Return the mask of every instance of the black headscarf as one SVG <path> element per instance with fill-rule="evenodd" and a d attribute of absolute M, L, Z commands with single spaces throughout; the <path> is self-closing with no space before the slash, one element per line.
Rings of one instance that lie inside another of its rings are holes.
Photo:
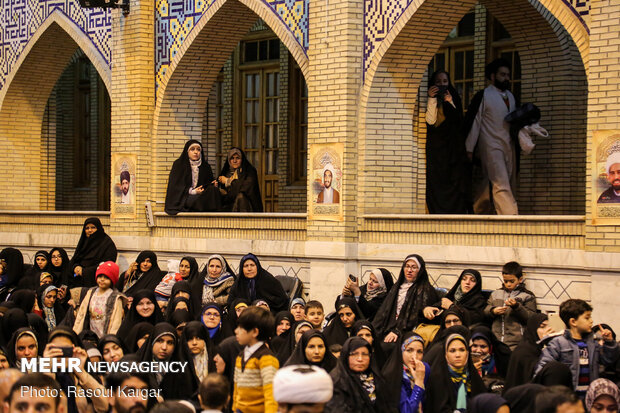
<path fill-rule="evenodd" d="M 535 402 L 537 394 L 544 390 L 544 386 L 537 384 L 524 384 L 512 388 L 506 391 L 502 396 L 508 401 L 511 413 L 530 413 L 535 412 Z"/>
<path fill-rule="evenodd" d="M 467 410 L 472 412 L 470 413 L 497 413 L 497 410 L 501 407 L 508 404 L 508 402 L 500 396 L 496 394 L 484 393 L 486 394 L 481 394 L 473 398 L 471 404 L 471 408 Z"/>
<path fill-rule="evenodd" d="M 190 286 L 194 283 L 196 279 L 200 279 L 200 275 L 199 268 L 198 264 L 195 258 L 190 256 L 185 256 L 181 258 L 180 263 L 184 260 L 188 262 L 190 266 L 190 272 L 186 279 L 185 277 L 183 280 L 189 282 Z"/>
<path fill-rule="evenodd" d="M 257 170 L 248 160 L 242 149 L 234 147 L 230 150 L 238 150 L 241 155 L 242 162 L 238 172 L 238 179 L 234 181 L 228 189 L 227 194 L 223 196 L 222 202 L 224 210 L 231 210 L 238 194 L 243 193 L 250 203 L 252 208 L 252 212 L 263 212 L 263 207 L 258 178 Z M 220 176 L 229 177 L 232 173 L 229 161 L 231 156 L 229 155 L 219 175 Z"/>
<path fill-rule="evenodd" d="M 190 286 L 189 282 L 185 280 L 182 280 L 177 282 L 173 285 L 170 296 L 170 300 L 174 299 L 179 292 L 184 292 L 188 294 L 190 298 L 189 297 L 189 301 L 193 295 L 191 286 Z"/>
<path fill-rule="evenodd" d="M 432 367 L 435 363 L 437 361 L 445 357 L 445 341 L 451 334 L 458 334 L 464 337 L 468 343 L 471 337 L 470 331 L 466 326 L 460 325 L 452 326 L 444 330 L 441 335 L 439 333 L 425 350 L 423 360 Z"/>
<path fill-rule="evenodd" d="M 39 354 L 42 356 L 43 350 L 47 343 L 49 332 L 48 327 L 44 320 L 38 315 L 34 313 L 28 313 L 27 317 L 29 325 L 35 332 L 37 336 L 37 340 L 39 345 Z"/>
<path fill-rule="evenodd" d="M 74 272 L 76 266 L 82 266 L 82 276 L 71 277 L 68 284 L 70 288 L 75 287 L 92 287 L 96 285 L 95 273 L 98 265 L 102 262 L 109 261 L 115 262 L 117 258 L 117 249 L 114 243 L 104 229 L 98 217 L 90 217 L 85 220 L 80 239 L 76 247 L 75 252 L 71 260 L 71 268 Z M 93 224 L 98 229 L 89 237 L 86 236 L 85 229 L 88 224 Z"/>
<path fill-rule="evenodd" d="M 236 328 L 238 319 L 236 311 L 236 307 L 241 304 L 245 304 L 246 308 L 251 305 L 248 299 L 242 298 L 235 298 L 231 303 L 230 299 L 228 305 L 228 314 L 227 318 L 229 327 L 234 330 Z"/>
<path fill-rule="evenodd" d="M 507 389 L 531 382 L 533 377 L 535 368 L 542 352 L 543 343 L 538 343 L 539 339 L 537 330 L 544 321 L 548 319 L 547 315 L 540 313 L 535 313 L 529 318 L 520 343 L 512 353 L 506 374 L 505 387 Z"/>
<path fill-rule="evenodd" d="M 546 387 L 560 385 L 573 389 L 573 377 L 570 368 L 564 363 L 557 361 L 550 361 L 544 365 L 544 366 L 536 375 L 533 379 L 532 382 L 536 384 L 540 384 Z"/>
<path fill-rule="evenodd" d="M 358 320 L 354 323 L 351 335 L 357 335 L 360 330 L 365 329 L 369 330 L 372 336 L 373 340 L 372 344 L 374 357 L 376 362 L 378 366 L 383 366 L 387 359 L 387 357 L 382 348 L 381 342 L 377 337 L 375 329 L 371 322 L 367 320 Z"/>
<path fill-rule="evenodd" d="M 235 336 L 225 338 L 218 346 L 217 344 L 216 352 L 223 360 L 225 364 L 223 375 L 228 378 L 230 385 L 230 394 L 233 394 L 234 384 L 234 375 L 236 359 L 242 349 Z"/>
<path fill-rule="evenodd" d="M 170 215 L 175 215 L 181 212 L 193 210 L 198 212 L 210 210 L 215 210 L 219 205 L 219 199 L 210 199 L 210 196 L 216 197 L 218 193 L 216 190 L 208 190 L 208 188 L 216 189 L 211 183 L 214 179 L 213 170 L 205 158 L 202 143 L 197 140 L 191 139 L 186 142 L 183 151 L 178 159 L 174 161 L 170 172 L 169 177 L 165 201 L 165 212 Z M 192 186 L 192 170 L 188 153 L 189 148 L 194 144 L 200 145 L 201 150 L 199 172 L 197 187 L 202 186 L 208 194 L 204 192 L 201 198 L 205 197 L 204 202 L 200 202 L 190 208 L 187 204 L 187 200 L 189 195 L 189 190 Z"/>
<path fill-rule="evenodd" d="M 262 267 L 258 259 L 255 255 L 250 253 L 241 258 L 239 269 L 239 273 L 235 282 L 231 288 L 228 300 L 228 309 L 235 310 L 231 305 L 236 298 L 243 298 L 251 302 L 260 299 L 266 300 L 273 314 L 287 309 L 288 305 L 288 298 L 281 284 L 275 277 Z M 243 272 L 243 266 L 246 260 L 250 260 L 254 261 L 257 267 L 257 275 L 251 279 L 246 278 Z"/>
<path fill-rule="evenodd" d="M 146 322 L 153 325 L 164 321 L 164 317 L 157 302 L 153 290 L 138 290 L 135 294 L 129 310 L 117 332 L 117 336 L 122 338 L 124 340 L 129 337 L 130 334 L 135 325 L 142 322 Z M 145 318 L 138 313 L 136 308 L 139 302 L 145 298 L 146 298 L 154 304 L 154 312 L 149 317 Z M 131 348 L 131 344 L 129 341 L 125 343 L 127 348 Z"/>
<path fill-rule="evenodd" d="M 12 248 L 5 248 L 0 253 L 0 259 L 5 261 L 6 268 L 0 280 L 0 301 L 4 301 L 11 289 L 16 287 L 19 282 L 24 276 L 24 268 L 23 255 L 18 249 Z"/>
<path fill-rule="evenodd" d="M 389 332 L 393 332 L 400 336 L 403 332 L 412 330 L 421 322 L 422 314 L 422 310 L 426 307 L 438 301 L 438 297 L 437 293 L 430 283 L 424 260 L 422 257 L 416 254 L 410 254 L 403 262 L 397 282 L 391 289 L 383 303 L 377 312 L 373 320 L 373 324 L 377 332 L 377 336 L 382 340 Z M 420 267 L 416 278 L 412 285 L 409 289 L 398 319 L 396 317 L 397 302 L 400 287 L 405 281 L 405 266 L 407 261 L 413 259 L 417 260 Z"/>
<path fill-rule="evenodd" d="M 270 345 L 273 349 L 275 355 L 279 362 L 280 366 L 283 366 L 292 354 L 297 344 L 297 331 L 304 326 L 308 326 L 312 329 L 312 324 L 304 320 L 299 320 L 301 321 L 294 322 L 289 330 L 280 336 L 273 338 L 276 339 L 276 347 L 273 346 L 273 340 Z"/>
<path fill-rule="evenodd" d="M 205 343 L 205 351 L 207 351 L 208 359 L 208 373 L 216 372 L 216 368 L 214 358 L 216 353 L 214 345 L 205 326 L 199 321 L 191 321 L 186 324 L 181 337 L 181 346 L 188 346 L 188 341 L 195 337 L 202 339 Z M 194 355 L 190 351 L 190 354 Z"/>
<path fill-rule="evenodd" d="M 188 311 L 184 309 L 179 309 L 173 312 L 172 312 L 169 318 L 168 322 L 177 328 L 182 324 L 193 320 L 192 314 Z"/>
<path fill-rule="evenodd" d="M 471 327 L 471 340 L 482 338 L 489 344 L 490 350 L 494 357 L 498 375 L 502 378 L 506 376 L 512 352 L 508 346 L 496 338 L 491 329 L 484 325 L 477 325 Z"/>
<path fill-rule="evenodd" d="M 322 332 L 312 329 L 303 333 L 293 352 L 284 365 L 284 366 L 305 364 L 308 365 L 315 365 L 324 369 L 325 371 L 330 372 L 337 364 L 337 359 L 329 350 L 325 337 Z M 322 361 L 317 364 L 311 362 L 307 359 L 305 351 L 310 340 L 316 337 L 320 338 L 323 342 L 325 346 L 325 354 Z"/>
<path fill-rule="evenodd" d="M 438 337 L 443 337 L 443 331 L 446 330 L 446 318 L 450 315 L 454 315 L 458 317 L 461 321 L 463 326 L 469 326 L 470 324 L 468 316 L 461 307 L 454 305 L 447 310 L 444 310 L 440 317 L 440 328 L 436 334 L 435 339 Z"/>
<path fill-rule="evenodd" d="M 120 347 L 121 348 L 123 352 L 123 356 L 128 353 L 125 345 L 121 339 L 116 335 L 111 334 L 105 335 L 99 340 L 98 347 L 98 348 L 103 358 L 104 350 L 104 348 L 107 343 L 113 343 Z"/>
<path fill-rule="evenodd" d="M 153 346 L 157 339 L 165 335 L 171 336 L 174 340 L 175 346 L 169 361 L 189 362 L 183 372 L 175 373 L 165 373 L 159 385 L 153 376 L 149 388 L 161 389 L 161 396 L 165 399 L 172 399 L 183 400 L 196 399 L 196 394 L 199 383 L 194 370 L 193 359 L 189 350 L 186 346 L 181 345 L 180 341 L 177 337 L 175 327 L 168 323 L 163 322 L 155 325 L 152 333 L 149 338 L 137 353 L 137 357 L 142 361 L 150 362 L 155 360 L 153 352 Z"/>
<path fill-rule="evenodd" d="M 32 312 L 36 299 L 35 291 L 28 289 L 20 289 L 11 294 L 10 301 L 14 302 L 16 307 L 22 309 L 26 313 Z"/>
<path fill-rule="evenodd" d="M 324 329 L 324 334 L 327 340 L 328 346 L 336 344 L 342 345 L 347 339 L 353 335 L 353 326 L 346 328 L 342 322 L 338 313 L 339 310 L 343 308 L 350 308 L 355 315 L 355 322 L 356 322 L 362 319 L 362 314 L 354 298 L 346 296 L 340 298 L 336 303 L 336 315 L 328 325 Z"/>
<path fill-rule="evenodd" d="M 56 337 L 60 336 L 69 338 L 74 346 L 79 347 L 83 347 L 82 341 L 72 328 L 68 326 L 61 325 L 57 327 L 51 331 L 48 337 L 48 342 L 50 342 Z"/>
<path fill-rule="evenodd" d="M 467 312 L 468 319 L 471 324 L 474 324 L 482 321 L 484 316 L 483 312 L 487 302 L 482 294 L 482 278 L 479 271 L 472 269 L 464 269 L 460 275 L 457 281 L 446 295 L 446 297 Z M 476 280 L 476 283 L 470 291 L 462 295 L 460 300 L 455 300 L 455 295 L 459 289 L 462 279 L 466 274 L 473 275 Z"/>
<path fill-rule="evenodd" d="M 128 334 L 125 336 L 121 336 L 125 342 L 125 344 L 128 349 L 129 353 L 136 353 L 139 349 L 138 340 L 142 338 L 146 335 L 151 335 L 153 331 L 154 325 L 150 323 L 146 322 L 140 322 L 135 324 Z"/>
<path fill-rule="evenodd" d="M 6 356 L 10 366 L 18 369 L 18 362 L 21 361 L 17 359 L 16 353 L 16 349 L 15 349 L 18 339 L 24 335 L 28 335 L 34 338 L 37 344 L 37 354 L 42 354 L 43 346 L 40 344 L 38 335 L 36 333 L 32 328 L 28 327 L 20 328 L 13 333 L 9 342 L 7 346 L 7 351 Z"/>
<path fill-rule="evenodd" d="M 1 320 L 0 339 L 1 339 L 0 346 L 6 347 L 10 339 L 14 332 L 21 328 L 25 327 L 29 327 L 28 319 L 26 313 L 22 309 L 18 308 L 11 308 L 5 312 Z"/>
<path fill-rule="evenodd" d="M 424 411 L 435 412 L 451 412 L 455 410 L 457 401 L 457 391 L 452 380 L 446 357 L 447 345 L 448 340 L 451 342 L 455 340 L 463 341 L 468 354 L 468 358 L 467 363 L 464 368 L 468 378 L 467 404 L 470 405 L 470 400 L 479 394 L 484 393 L 486 389 L 484 384 L 473 364 L 469 349 L 469 339 L 458 334 L 448 336 L 442 345 L 442 353 L 431 366 L 431 371 L 429 381 L 426 387 L 426 399 L 424 405 Z"/>
<path fill-rule="evenodd" d="M 270 347 L 276 355 L 283 351 L 284 347 L 290 346 L 291 340 L 290 338 L 293 333 L 295 321 L 293 316 L 288 310 L 278 312 L 275 316 L 274 331 L 270 343 Z M 288 320 L 290 324 L 290 328 L 279 335 L 276 334 L 278 325 L 284 320 Z M 288 350 L 288 354 L 292 353 L 292 348 Z M 282 361 L 280 364 L 281 365 L 285 364 Z M 286 362 L 286 359 L 283 360 Z M 293 345 L 294 348 L 294 342 Z"/>
<path fill-rule="evenodd" d="M 43 272 L 49 272 L 49 268 L 51 267 L 50 261 L 50 257 L 47 251 L 40 250 L 35 253 L 33 260 L 32 266 L 27 270 L 24 277 L 20 281 L 19 285 L 21 288 L 36 289 L 40 284 L 40 274 Z M 40 268 L 36 261 L 37 257 L 42 257 L 46 259 L 46 265 L 42 268 Z"/>
<path fill-rule="evenodd" d="M 57 286 L 68 285 L 68 281 L 70 277 L 72 278 L 73 274 L 72 269 L 68 255 L 65 249 L 60 247 L 54 247 L 49 251 L 50 263 L 48 267 L 48 271 L 53 277 L 53 284 Z M 51 260 L 51 256 L 52 256 L 54 252 L 58 252 L 61 257 L 61 265 L 58 267 L 54 266 Z"/>
<path fill-rule="evenodd" d="M 85 346 L 88 344 L 92 344 L 93 347 L 98 347 L 99 342 L 99 338 L 98 336 L 94 331 L 90 330 L 82 330 L 78 335 L 78 337 L 84 345 Z"/>
<path fill-rule="evenodd" d="M 386 383 L 377 366 L 372 353 L 372 347 L 365 339 L 358 337 L 350 337 L 345 341 L 336 366 L 330 373 L 333 381 L 334 394 L 331 401 L 326 404 L 325 409 L 325 413 L 340 412 L 366 412 L 370 413 L 374 412 L 381 413 L 390 411 L 388 400 L 385 399 L 386 395 Z M 349 355 L 362 347 L 366 347 L 371 355 L 368 372 L 372 372 L 374 379 L 376 399 L 374 405 L 363 387 L 358 373 L 352 371 L 349 366 Z"/>
<path fill-rule="evenodd" d="M 191 317 L 191 319 L 194 319 L 193 312 L 193 308 L 190 299 L 183 297 L 179 296 L 171 299 L 166 309 L 165 317 L 167 321 L 173 324 L 171 320 L 172 316 L 175 311 L 182 311 L 185 309 L 175 309 L 176 305 L 181 302 L 184 302 L 187 306 L 187 310 Z"/>
<path fill-rule="evenodd" d="M 138 265 L 133 277 L 139 277 L 135 283 L 130 287 L 124 291 L 124 286 L 126 282 L 127 273 L 123 272 L 120 276 L 116 286 L 117 289 L 125 294 L 125 295 L 133 297 L 137 292 L 144 289 L 153 291 L 157 286 L 166 272 L 162 271 L 158 265 L 157 256 L 153 251 L 147 250 L 140 252 L 135 261 Z M 152 265 L 150 269 L 144 273 L 141 272 L 139 265 L 149 258 Z"/>

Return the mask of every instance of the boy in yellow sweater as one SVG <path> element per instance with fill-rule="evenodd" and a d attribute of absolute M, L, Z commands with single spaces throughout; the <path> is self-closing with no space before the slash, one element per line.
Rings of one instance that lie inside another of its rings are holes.
<path fill-rule="evenodd" d="M 278 361 L 270 349 L 265 344 L 274 328 L 275 320 L 269 311 L 263 308 L 251 306 L 247 308 L 238 319 L 238 326 L 235 330 L 236 338 L 239 344 L 244 347 L 238 356 L 235 363 L 233 404 L 232 408 L 233 412 L 250 413 L 277 413 L 277 405 L 273 396 L 273 379 L 279 367 Z"/>

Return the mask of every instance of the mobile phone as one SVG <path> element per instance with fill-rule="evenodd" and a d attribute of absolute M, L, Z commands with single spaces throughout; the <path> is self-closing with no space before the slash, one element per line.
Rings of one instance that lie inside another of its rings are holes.
<path fill-rule="evenodd" d="M 351 281 L 353 282 L 357 282 L 357 277 L 351 274 L 348 275 L 348 276 Z"/>
<path fill-rule="evenodd" d="M 559 313 L 549 313 L 548 316 L 548 325 L 553 328 L 554 331 L 559 332 L 563 331 L 567 328 L 566 327 L 564 323 L 560 317 Z"/>
<path fill-rule="evenodd" d="M 65 346 L 59 346 L 55 347 L 61 349 L 63 358 L 64 357 L 72 357 L 73 355 L 73 347 Z"/>

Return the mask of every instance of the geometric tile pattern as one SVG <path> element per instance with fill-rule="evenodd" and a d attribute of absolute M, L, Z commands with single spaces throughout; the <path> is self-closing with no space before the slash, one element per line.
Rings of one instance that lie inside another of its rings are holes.
<path fill-rule="evenodd" d="M 76 0 L 3 0 L 0 10 L 0 89 L 4 86 L 6 80 L 14 65 L 32 36 L 43 23 L 54 11 L 58 10 L 66 16 L 82 30 L 91 40 L 107 64 L 111 67 L 111 13 L 109 9 L 83 9 Z"/>
<path fill-rule="evenodd" d="M 412 0 L 365 0 L 364 5 L 364 42 L 363 65 L 363 75 L 364 78 L 376 49 L 393 27 L 407 7 L 411 4 Z M 581 22 L 589 34 L 590 16 L 590 0 L 561 0 Z"/>
<path fill-rule="evenodd" d="M 215 0 L 156 0 L 155 69 L 155 78 L 156 89 L 160 86 L 170 65 L 180 48 L 204 13 L 212 6 Z M 293 35 L 306 53 L 308 49 L 308 0 L 261 0 L 275 13 Z"/>

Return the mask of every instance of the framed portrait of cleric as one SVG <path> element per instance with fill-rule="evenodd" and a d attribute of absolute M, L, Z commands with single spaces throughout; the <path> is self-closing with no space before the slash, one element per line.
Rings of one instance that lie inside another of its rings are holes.
<path fill-rule="evenodd" d="M 344 143 L 327 144 L 312 146 L 310 152 L 311 172 L 311 183 L 310 198 L 311 196 L 310 218 L 320 220 L 339 221 L 343 221 L 342 206 L 342 172 L 344 149 Z"/>
<path fill-rule="evenodd" d="M 117 153 L 112 155 L 112 178 L 111 187 L 112 191 L 111 198 L 111 213 L 112 217 L 121 218 L 136 218 L 136 174 L 137 154 L 127 154 Z"/>
<path fill-rule="evenodd" d="M 600 130 L 594 132 L 593 136 L 592 167 L 592 175 L 593 179 L 592 188 L 592 224 L 597 225 L 620 225 L 620 130 Z"/>

